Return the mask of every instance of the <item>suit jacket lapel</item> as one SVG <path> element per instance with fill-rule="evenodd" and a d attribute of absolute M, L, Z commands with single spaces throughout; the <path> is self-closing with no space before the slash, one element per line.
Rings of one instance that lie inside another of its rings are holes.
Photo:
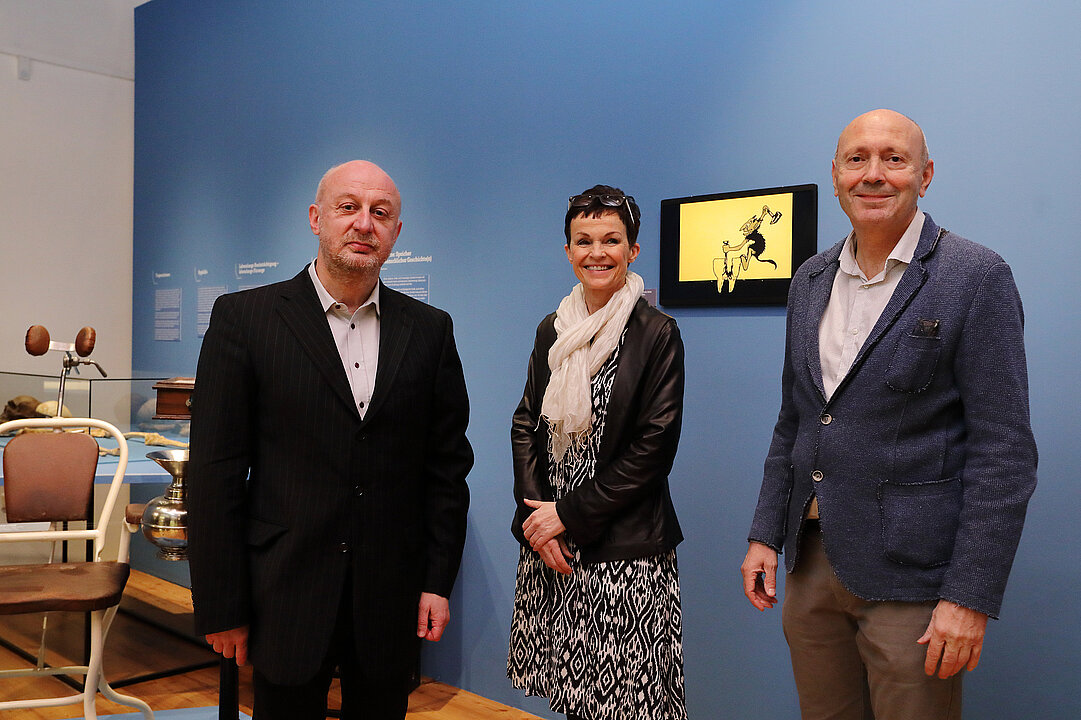
<path fill-rule="evenodd" d="M 370 406 L 365 416 L 366 421 L 377 413 L 388 397 L 411 336 L 413 321 L 406 310 L 400 294 L 381 284 L 380 291 L 380 340 L 377 376 Z"/>
<path fill-rule="evenodd" d="M 833 284 L 839 266 L 838 261 L 843 242 L 830 249 L 822 261 L 822 266 L 811 272 L 809 276 L 808 307 L 806 316 L 807 322 L 801 333 L 801 346 L 806 352 L 806 368 L 823 401 L 825 397 L 822 373 L 819 340 L 819 326 L 832 293 Z"/>
<path fill-rule="evenodd" d="M 891 328 L 925 282 L 927 273 L 922 263 L 914 258 L 903 274 L 891 297 L 854 360 L 846 377 L 855 373 L 868 355 L 887 331 Z"/>
<path fill-rule="evenodd" d="M 834 397 L 839 393 L 860 368 L 868 355 L 896 322 L 926 281 L 928 274 L 924 261 L 933 251 L 945 230 L 938 227 L 927 214 L 919 241 L 911 262 L 906 269 L 886 306 L 883 310 L 848 371 L 834 393 Z"/>
<path fill-rule="evenodd" d="M 295 336 L 312 361 L 324 376 L 335 394 L 359 416 L 344 368 L 325 315 L 317 297 L 306 268 L 289 282 L 283 284 L 277 310 L 284 323 Z"/>

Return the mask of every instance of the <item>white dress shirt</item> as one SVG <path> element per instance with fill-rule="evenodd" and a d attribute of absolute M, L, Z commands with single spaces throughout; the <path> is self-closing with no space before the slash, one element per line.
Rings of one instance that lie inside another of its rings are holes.
<path fill-rule="evenodd" d="M 379 347 L 379 284 L 378 281 L 367 299 L 354 313 L 349 314 L 347 306 L 333 298 L 321 283 L 316 271 L 316 263 L 314 259 L 309 266 L 309 273 L 326 317 L 346 373 L 359 414 L 363 419 L 370 404 L 377 372 Z"/>
<path fill-rule="evenodd" d="M 855 259 L 855 232 L 849 233 L 839 258 L 840 265 L 835 277 L 830 299 L 820 322 L 819 333 L 819 348 L 824 390 L 828 400 L 846 374 L 896 288 L 902 275 L 910 263 L 919 240 L 925 217 L 922 211 L 917 211 L 912 221 L 887 258 L 884 269 L 872 278 L 866 278 Z"/>

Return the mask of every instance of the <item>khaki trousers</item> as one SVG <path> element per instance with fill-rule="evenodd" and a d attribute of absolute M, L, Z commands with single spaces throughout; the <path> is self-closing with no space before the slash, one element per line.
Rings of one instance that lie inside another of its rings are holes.
<path fill-rule="evenodd" d="M 802 539 L 798 567 L 786 577 L 782 615 L 785 636 L 788 641 L 803 720 L 960 720 L 962 672 L 947 680 L 924 675 L 925 646 L 915 642 L 925 631 L 936 603 L 867 602 L 845 589 L 828 563 L 817 522 L 809 522 Z"/>

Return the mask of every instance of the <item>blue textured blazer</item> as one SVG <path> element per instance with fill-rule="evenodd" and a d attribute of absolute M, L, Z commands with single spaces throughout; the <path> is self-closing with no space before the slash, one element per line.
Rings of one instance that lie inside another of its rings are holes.
<path fill-rule="evenodd" d="M 942 598 L 997 617 L 1036 476 L 1037 452 L 1030 426 L 1022 306 L 1009 266 L 994 252 L 940 228 L 927 216 L 913 259 L 848 372 L 828 402 L 824 396 L 818 341 L 819 323 L 829 301 L 843 241 L 812 258 L 796 271 L 789 294 L 781 408 L 764 470 L 764 478 L 749 538 L 780 551 L 787 546 L 786 569 L 796 567 L 803 519 L 813 496 L 817 496 L 826 553 L 837 576 L 852 593 L 869 600 L 924 601 Z"/>

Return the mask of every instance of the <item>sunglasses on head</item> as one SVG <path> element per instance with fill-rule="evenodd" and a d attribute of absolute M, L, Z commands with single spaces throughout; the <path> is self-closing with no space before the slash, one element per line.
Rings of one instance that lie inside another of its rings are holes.
<path fill-rule="evenodd" d="M 596 201 L 607 207 L 617 208 L 625 203 L 630 216 L 634 221 L 634 214 L 630 203 L 634 201 L 634 196 L 618 194 L 593 194 L 587 193 L 569 197 L 568 210 L 575 208 L 586 207 Z"/>

